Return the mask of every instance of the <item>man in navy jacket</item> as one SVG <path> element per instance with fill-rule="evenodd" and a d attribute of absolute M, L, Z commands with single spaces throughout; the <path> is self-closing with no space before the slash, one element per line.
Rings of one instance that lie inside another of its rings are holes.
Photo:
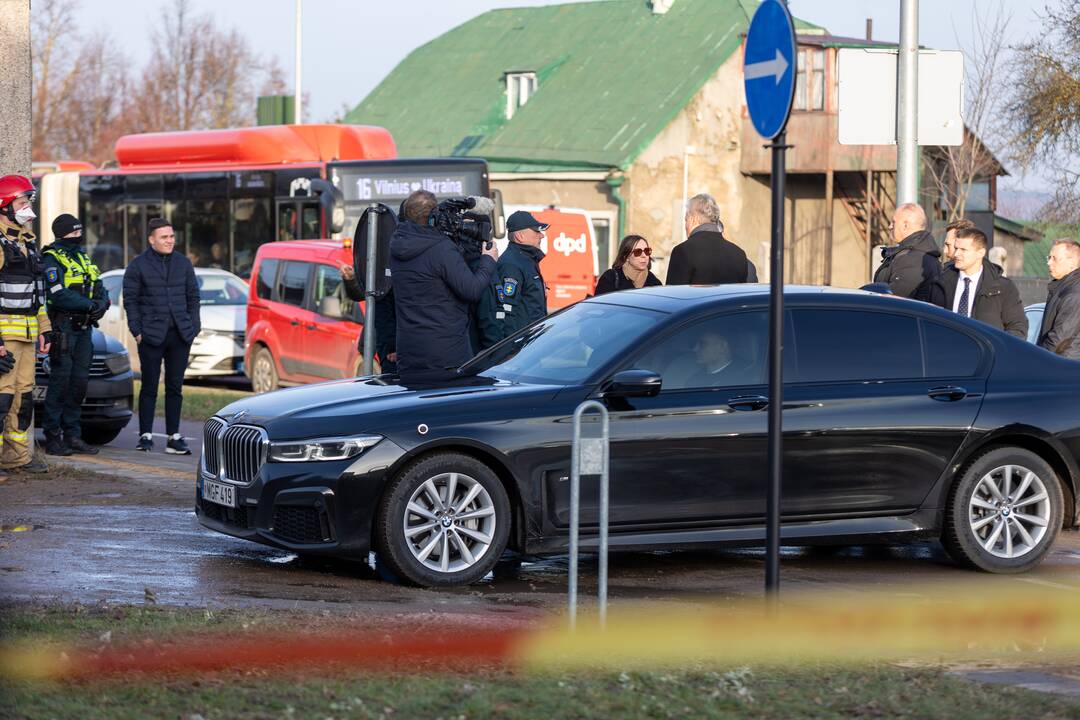
<path fill-rule="evenodd" d="M 199 289 L 192 264 L 182 253 L 174 253 L 175 234 L 171 225 L 162 218 L 153 218 L 148 223 L 150 247 L 131 261 L 124 274 L 123 293 L 128 326 L 138 345 L 142 379 L 139 401 L 140 440 L 136 449 L 148 452 L 153 450 L 152 431 L 162 361 L 165 365 L 165 407 L 167 440 L 166 453 L 190 455 L 190 450 L 179 432 L 183 381 L 191 344 L 201 330 Z"/>
<path fill-rule="evenodd" d="M 396 346 L 399 375 L 404 383 L 438 382 L 453 378 L 455 369 L 471 359 L 475 351 L 469 339 L 469 306 L 477 302 L 489 287 L 498 254 L 493 244 L 485 250 L 475 270 L 470 270 L 459 248 L 444 234 L 429 226 L 430 215 L 438 203 L 432 193 L 420 190 L 411 194 L 404 203 L 404 217 L 397 227 L 390 243 L 390 263 L 397 320 Z"/>

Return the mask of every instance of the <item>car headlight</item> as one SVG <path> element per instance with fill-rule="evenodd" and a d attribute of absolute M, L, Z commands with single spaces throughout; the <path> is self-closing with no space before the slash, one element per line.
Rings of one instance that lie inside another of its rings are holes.
<path fill-rule="evenodd" d="M 380 441 L 382 436 L 355 436 L 296 441 L 271 442 L 269 449 L 269 460 L 273 462 L 298 462 L 346 460 L 357 456 Z"/>
<path fill-rule="evenodd" d="M 129 355 L 126 353 L 115 353 L 104 357 L 104 361 L 110 372 L 114 375 L 118 375 L 129 371 L 131 368 Z"/>
<path fill-rule="evenodd" d="M 244 337 L 244 330 L 233 331 L 206 329 L 202 329 L 198 335 L 197 338 L 201 340 L 206 340 L 213 337 L 227 337 L 242 342 Z"/>

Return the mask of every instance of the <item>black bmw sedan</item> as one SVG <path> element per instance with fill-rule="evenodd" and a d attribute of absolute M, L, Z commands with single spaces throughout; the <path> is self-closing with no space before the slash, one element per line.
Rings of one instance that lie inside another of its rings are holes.
<path fill-rule="evenodd" d="M 484 577 L 507 547 L 531 554 L 560 553 L 568 546 L 570 450 L 573 411 L 584 399 L 601 399 L 611 414 L 611 545 L 613 549 L 697 548 L 726 543 L 764 543 L 767 425 L 767 287 L 748 285 L 719 287 L 662 287 L 615 293 L 578 303 L 527 328 L 464 365 L 458 384 L 436 388 L 406 388 L 390 375 L 287 389 L 233 403 L 208 421 L 195 491 L 199 522 L 219 532 L 303 553 L 365 558 L 371 549 L 400 577 L 424 586 L 464 584 Z M 958 563 L 993 572 L 1022 572 L 1038 564 L 1062 528 L 1077 524 L 1080 466 L 1080 366 L 994 329 L 923 303 L 856 291 L 794 287 L 786 291 L 782 536 L 785 544 L 850 543 L 939 538 Z M 583 547 L 596 547 L 597 485 L 585 477 L 582 489 Z"/>

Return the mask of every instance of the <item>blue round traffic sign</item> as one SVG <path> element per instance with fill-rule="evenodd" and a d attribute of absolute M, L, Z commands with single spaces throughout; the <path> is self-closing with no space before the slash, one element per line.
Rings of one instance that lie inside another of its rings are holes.
<path fill-rule="evenodd" d="M 766 139 L 771 139 L 783 131 L 789 117 L 795 86 L 796 62 L 796 43 L 792 19 L 785 4 L 777 0 L 764 0 L 754 14 L 747 35 L 744 59 L 744 86 L 749 114 L 756 131 Z"/>

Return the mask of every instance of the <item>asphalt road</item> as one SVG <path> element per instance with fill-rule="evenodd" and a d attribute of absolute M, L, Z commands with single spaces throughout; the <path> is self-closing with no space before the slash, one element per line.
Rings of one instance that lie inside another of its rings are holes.
<path fill-rule="evenodd" d="M 345 607 L 371 613 L 498 613 L 505 621 L 526 620 L 560 610 L 566 601 L 566 557 L 503 562 L 487 580 L 468 588 L 434 591 L 404 587 L 385 580 L 367 563 L 313 560 L 213 533 L 199 527 L 193 512 L 194 458 L 107 448 L 98 456 L 67 464 L 51 476 L 12 477 L 0 486 L 0 601 L 41 601 L 139 603 L 149 601 L 190 606 Z M 1020 576 L 987 576 L 956 568 L 937 543 L 839 548 L 784 548 L 782 562 L 782 588 L 785 593 L 824 590 L 857 594 L 890 588 L 916 597 L 948 582 L 983 581 L 998 587 L 1038 587 L 1068 593 L 1080 592 L 1080 532 L 1065 532 L 1046 561 L 1036 571 Z M 614 603 L 647 600 L 698 603 L 760 595 L 763 581 L 763 554 L 759 549 L 618 554 L 612 557 L 609 592 Z M 595 562 L 586 558 L 582 568 L 582 595 L 595 592 Z M 109 474 L 88 476 L 86 470 Z"/>

